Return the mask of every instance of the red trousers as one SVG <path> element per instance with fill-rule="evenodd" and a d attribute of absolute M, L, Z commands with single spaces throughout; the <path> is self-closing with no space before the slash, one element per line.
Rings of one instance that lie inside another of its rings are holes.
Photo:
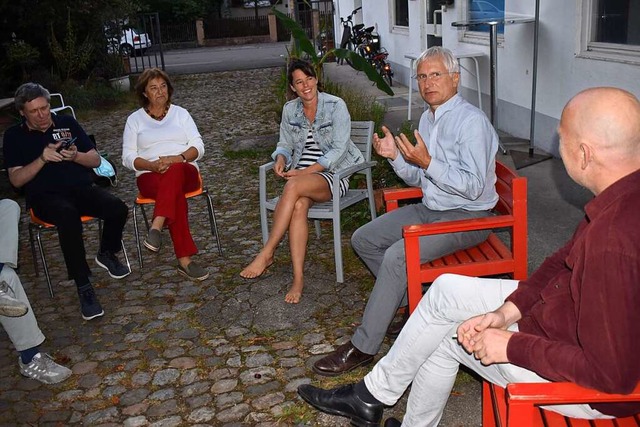
<path fill-rule="evenodd" d="M 165 224 L 168 228 L 173 242 L 176 257 L 180 258 L 195 255 L 197 250 L 189 229 L 188 218 L 188 203 L 184 196 L 186 193 L 196 190 L 199 186 L 199 174 L 196 167 L 188 163 L 176 163 L 171 165 L 165 173 L 161 174 L 153 172 L 144 173 L 137 178 L 137 183 L 140 193 L 143 197 L 155 199 L 154 218 L 158 216 L 166 218 Z"/>

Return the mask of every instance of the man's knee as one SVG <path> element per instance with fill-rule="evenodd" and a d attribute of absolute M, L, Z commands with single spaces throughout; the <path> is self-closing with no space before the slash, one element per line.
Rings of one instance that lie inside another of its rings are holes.
<path fill-rule="evenodd" d="M 360 227 L 352 234 L 351 241 L 352 246 L 355 252 L 359 253 L 367 251 L 367 248 L 373 248 L 377 246 L 375 243 L 376 228 L 375 223 L 376 220 L 374 220 Z"/>
<path fill-rule="evenodd" d="M 16 201 L 9 199 L 2 199 L 0 202 L 0 211 L 3 215 L 9 215 L 16 218 L 19 218 L 20 212 L 20 207 Z"/>
<path fill-rule="evenodd" d="M 431 285 L 424 299 L 428 299 L 431 305 L 441 308 L 448 306 L 457 305 L 456 301 L 463 300 L 469 298 L 473 285 L 471 282 L 477 280 L 477 278 L 455 274 L 446 273 L 439 276 Z"/>

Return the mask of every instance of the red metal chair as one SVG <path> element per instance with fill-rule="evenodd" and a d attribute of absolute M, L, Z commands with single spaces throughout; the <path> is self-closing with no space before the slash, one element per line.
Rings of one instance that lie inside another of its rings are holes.
<path fill-rule="evenodd" d="M 213 204 L 207 188 L 203 186 L 202 176 L 199 173 L 199 188 L 191 192 L 185 194 L 185 198 L 188 199 L 198 196 L 202 196 L 206 199 L 210 225 L 212 235 L 216 240 L 219 255 L 222 256 L 223 252 L 220 240 Z M 133 216 L 134 232 L 135 236 L 140 268 L 143 268 L 143 262 L 137 217 L 137 208 L 140 207 L 147 230 L 149 230 L 149 222 L 146 213 L 144 209 L 144 205 L 155 204 L 155 199 L 143 197 L 139 192 L 133 204 Z"/>
<path fill-rule="evenodd" d="M 510 274 L 515 279 L 522 280 L 527 278 L 527 185 L 525 177 L 521 177 L 497 160 L 496 165 L 497 180 L 495 185 L 500 199 L 494 209 L 497 215 L 484 218 L 405 226 L 403 230 L 407 266 L 409 311 L 413 312 L 422 296 L 422 284 L 432 282 L 442 273 L 453 273 L 474 276 L 486 276 L 502 274 Z M 505 229 L 510 231 L 510 245 L 504 244 L 496 234 L 491 233 L 486 241 L 476 246 L 456 252 L 433 261 L 421 264 L 419 254 L 419 238 L 423 236 L 484 229 Z M 421 199 L 422 193 L 420 187 L 384 190 L 384 198 L 387 212 L 398 208 L 400 200 Z"/>

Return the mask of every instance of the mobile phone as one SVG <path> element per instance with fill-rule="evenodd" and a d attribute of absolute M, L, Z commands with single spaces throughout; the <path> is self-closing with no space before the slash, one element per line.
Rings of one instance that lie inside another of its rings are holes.
<path fill-rule="evenodd" d="M 75 137 L 70 140 L 65 141 L 58 147 L 57 152 L 60 152 L 61 150 L 65 150 L 69 148 L 73 145 L 74 145 L 77 138 L 78 137 Z"/>

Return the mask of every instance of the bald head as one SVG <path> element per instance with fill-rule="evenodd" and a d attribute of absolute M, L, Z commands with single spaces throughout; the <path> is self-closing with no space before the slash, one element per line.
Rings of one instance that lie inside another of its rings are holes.
<path fill-rule="evenodd" d="M 597 193 L 624 176 L 640 169 L 640 103 L 634 95 L 621 89 L 606 87 L 586 89 L 573 97 L 564 108 L 559 129 L 561 140 L 561 153 L 566 166 L 573 179 Z"/>

